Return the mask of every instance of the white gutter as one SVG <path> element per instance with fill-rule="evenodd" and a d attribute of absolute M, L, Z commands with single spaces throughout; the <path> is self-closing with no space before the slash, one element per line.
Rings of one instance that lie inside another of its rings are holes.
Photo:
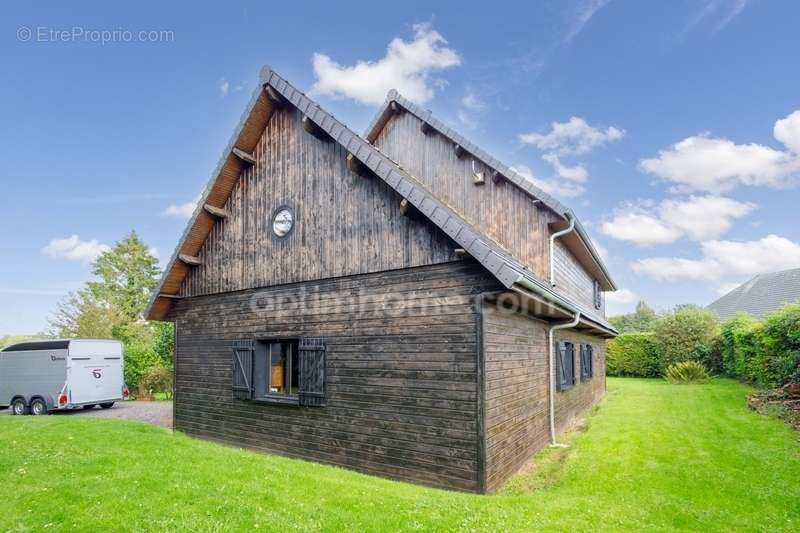
<path fill-rule="evenodd" d="M 566 329 L 575 327 L 579 323 L 581 316 L 581 312 L 577 312 L 572 320 L 565 323 L 554 324 L 548 329 L 549 363 L 548 367 L 549 377 L 549 424 L 551 440 L 551 446 L 556 447 L 564 447 L 567 445 L 558 444 L 556 440 L 555 419 L 555 390 L 556 386 L 555 381 L 555 359 L 554 330 Z"/>
<path fill-rule="evenodd" d="M 551 286 L 555 286 L 555 270 L 554 255 L 555 239 L 573 231 L 575 227 L 575 217 L 570 214 L 566 214 L 569 221 L 569 227 L 554 233 L 550 237 L 550 282 Z"/>

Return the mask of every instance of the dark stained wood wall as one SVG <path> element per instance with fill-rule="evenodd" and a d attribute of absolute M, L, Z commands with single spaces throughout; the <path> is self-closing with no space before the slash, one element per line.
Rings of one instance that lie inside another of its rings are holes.
<path fill-rule="evenodd" d="M 346 164 L 347 153 L 338 143 L 321 141 L 303 130 L 300 113 L 292 107 L 274 112 L 255 150 L 256 164 L 244 171 L 225 207 L 232 216 L 217 222 L 199 255 L 204 265 L 191 269 L 182 287 L 181 295 L 191 296 L 415 266 L 440 263 L 456 259 L 450 239 L 426 221 L 412 220 L 399 214 L 399 197 L 378 178 L 363 178 L 349 171 Z M 282 204 L 294 208 L 296 218 L 295 229 L 288 237 L 279 240 L 272 233 L 272 215 Z"/>
<path fill-rule="evenodd" d="M 435 195 L 454 209 L 468 221 L 506 248 L 513 256 L 524 263 L 543 280 L 549 278 L 549 230 L 546 224 L 556 221 L 557 217 L 547 210 L 537 208 L 530 197 L 511 184 L 493 184 L 490 169 L 479 162 L 474 163 L 476 170 L 484 173 L 486 183 L 481 186 L 474 185 L 471 157 L 457 158 L 452 141 L 437 133 L 425 135 L 420 129 L 421 121 L 411 113 L 405 112 L 393 115 L 374 142 L 378 148 L 420 180 Z"/>
<path fill-rule="evenodd" d="M 554 259 L 556 290 L 567 296 L 573 301 L 578 303 L 591 314 L 603 318 L 605 317 L 605 298 L 602 299 L 602 304 L 599 310 L 594 307 L 594 280 L 579 263 L 571 252 L 556 239 Z"/>
<path fill-rule="evenodd" d="M 445 264 L 183 299 L 175 303 L 170 317 L 177 325 L 175 428 L 192 435 L 288 456 L 339 465 L 369 473 L 436 486 L 472 491 L 480 491 L 479 431 L 478 316 L 474 302 L 477 294 L 500 288 L 475 261 L 467 260 Z M 231 388 L 231 344 L 235 339 L 268 337 L 303 336 L 325 337 L 327 348 L 327 406 L 322 408 L 298 408 L 233 400 Z"/>
<path fill-rule="evenodd" d="M 483 309 L 483 355 L 485 363 L 485 409 L 486 489 L 491 492 L 496 490 L 525 464 L 536 452 L 549 444 L 549 431 L 547 323 L 500 309 L 487 303 Z M 592 344 L 594 349 L 595 377 L 585 382 L 580 382 L 580 364 L 576 355 L 576 367 L 577 385 L 572 389 L 556 393 L 556 427 L 559 433 L 603 397 L 605 390 L 605 340 L 570 330 L 557 331 L 556 338 Z"/>

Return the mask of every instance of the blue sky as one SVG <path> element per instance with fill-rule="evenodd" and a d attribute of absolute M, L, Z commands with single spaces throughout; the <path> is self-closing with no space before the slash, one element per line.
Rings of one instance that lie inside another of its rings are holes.
<path fill-rule="evenodd" d="M 0 176 L 6 198 L 4 224 L 0 226 L 0 335 L 43 330 L 57 301 L 89 278 L 91 257 L 133 229 L 166 261 L 185 225 L 186 205 L 202 190 L 256 83 L 259 67 L 267 63 L 357 131 L 362 133 L 390 85 L 429 108 L 453 127 L 556 194 L 579 215 L 607 257 L 608 264 L 622 290 L 609 300 L 612 311 L 628 310 L 640 298 L 662 309 L 681 303 L 709 304 L 722 290 L 759 272 L 800 266 L 800 231 L 797 220 L 800 131 L 796 28 L 800 4 L 788 1 L 692 0 L 670 2 L 554 1 L 492 4 L 492 9 L 471 9 L 444 2 L 399 2 L 387 8 L 372 2 L 286 3 L 240 2 L 205 6 L 200 3 L 17 2 L 4 5 L 0 28 L 3 76 L 0 92 Z M 168 32 L 139 37 L 138 31 Z"/>

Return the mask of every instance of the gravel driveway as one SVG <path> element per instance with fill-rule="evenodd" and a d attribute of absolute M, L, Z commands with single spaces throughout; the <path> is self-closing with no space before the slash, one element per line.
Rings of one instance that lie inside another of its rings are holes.
<path fill-rule="evenodd" d="M 173 405 L 171 401 L 127 401 L 117 402 L 111 409 L 103 409 L 96 407 L 90 410 L 79 409 L 68 411 L 58 411 L 52 416 L 86 416 L 141 421 L 171 429 L 173 424 Z M 0 415 L 10 415 L 10 409 L 0 411 Z"/>

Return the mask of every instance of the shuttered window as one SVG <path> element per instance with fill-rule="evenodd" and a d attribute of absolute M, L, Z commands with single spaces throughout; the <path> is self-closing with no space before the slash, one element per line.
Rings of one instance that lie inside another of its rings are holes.
<path fill-rule="evenodd" d="M 250 340 L 235 341 L 233 347 L 233 390 L 235 399 L 250 400 L 308 406 L 325 406 L 325 345 L 322 338 L 302 338 L 300 339 Z"/>
<path fill-rule="evenodd" d="M 232 386 L 234 397 L 241 400 L 252 399 L 254 391 L 253 384 L 253 365 L 255 349 L 255 341 L 251 340 L 239 340 L 234 342 L 232 350 L 233 354 L 232 362 L 233 380 Z"/>
<path fill-rule="evenodd" d="M 593 349 L 592 345 L 582 343 L 580 352 L 581 358 L 581 380 L 587 380 L 593 378 Z"/>
<path fill-rule="evenodd" d="M 602 289 L 600 284 L 596 279 L 593 283 L 593 293 L 594 307 L 599 310 L 602 308 Z"/>
<path fill-rule="evenodd" d="M 557 356 L 556 360 L 557 364 L 558 390 L 565 390 L 575 386 L 575 353 L 574 344 L 570 342 L 559 342 L 557 345 Z"/>

